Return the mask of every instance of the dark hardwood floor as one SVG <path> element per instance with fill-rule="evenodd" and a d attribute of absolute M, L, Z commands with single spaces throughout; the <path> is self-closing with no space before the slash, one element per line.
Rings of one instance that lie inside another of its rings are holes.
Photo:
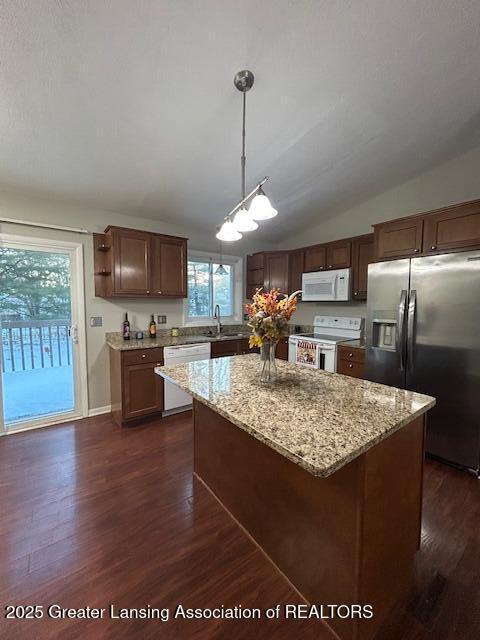
<path fill-rule="evenodd" d="M 192 480 L 192 430 L 190 413 L 138 427 L 121 430 L 106 416 L 0 438 L 0 637 L 11 640 L 27 638 L 126 638 L 231 639 L 298 638 L 326 640 L 332 637 L 319 621 L 225 621 L 95 620 L 49 619 L 14 621 L 3 619 L 5 604 L 59 604 L 63 607 L 146 607 L 174 607 L 180 603 L 189 607 L 236 606 L 265 608 L 280 603 L 301 603 L 297 594 L 199 482 Z M 381 632 L 378 640 L 470 640 L 480 636 L 480 484 L 475 478 L 428 460 L 426 464 L 422 547 L 417 559 L 415 587 L 407 601 L 400 603 Z"/>

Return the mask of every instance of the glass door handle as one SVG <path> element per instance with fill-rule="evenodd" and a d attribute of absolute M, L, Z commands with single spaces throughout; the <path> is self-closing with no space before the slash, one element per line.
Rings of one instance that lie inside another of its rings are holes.
<path fill-rule="evenodd" d="M 79 340 L 78 335 L 78 327 L 75 325 L 71 325 L 73 326 L 70 326 L 68 331 L 69 335 L 72 339 L 72 343 L 74 344 L 78 344 Z"/>

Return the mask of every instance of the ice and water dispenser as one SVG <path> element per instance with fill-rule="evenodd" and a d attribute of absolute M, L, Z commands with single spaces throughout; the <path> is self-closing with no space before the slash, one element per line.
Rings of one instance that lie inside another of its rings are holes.
<path fill-rule="evenodd" d="M 382 310 L 375 313 L 373 318 L 372 327 L 372 346 L 381 349 L 392 351 L 396 351 L 397 327 L 397 320 L 395 312 Z"/>

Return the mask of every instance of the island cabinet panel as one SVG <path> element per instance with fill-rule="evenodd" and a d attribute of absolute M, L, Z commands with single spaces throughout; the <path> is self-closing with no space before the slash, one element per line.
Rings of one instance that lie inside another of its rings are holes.
<path fill-rule="evenodd" d="M 164 407 L 164 379 L 154 373 L 154 367 L 163 365 L 163 348 L 148 348 L 143 350 L 137 349 L 133 350 L 121 351 L 110 349 L 110 378 L 112 415 L 118 425 L 124 426 L 140 418 L 161 413 Z"/>
<path fill-rule="evenodd" d="M 187 297 L 187 239 L 157 234 L 120 227 L 109 226 L 103 234 L 94 234 L 95 295 L 103 297 Z"/>
<path fill-rule="evenodd" d="M 187 243 L 185 239 L 181 238 L 169 238 L 157 236 L 152 239 L 152 290 L 154 294 L 165 296 L 180 297 L 187 297 Z"/>
<path fill-rule="evenodd" d="M 112 232 L 114 274 L 113 283 L 113 292 L 117 295 L 148 295 L 150 291 L 150 265 L 151 239 L 150 234 L 126 229 Z"/>
<path fill-rule="evenodd" d="M 288 293 L 289 259 L 288 251 L 266 253 L 265 258 L 265 287 L 268 291 L 273 288 L 279 289 L 283 293 Z"/>
<path fill-rule="evenodd" d="M 228 512 L 249 534 L 270 559 L 287 577 L 302 596 L 310 603 L 352 603 L 371 604 L 375 613 L 372 619 L 330 619 L 328 623 L 341 640 L 371 640 L 384 621 L 392 607 L 411 585 L 413 560 L 419 544 L 421 513 L 424 422 L 421 416 L 326 478 L 314 476 L 198 401 L 194 400 L 194 472 Z"/>
<path fill-rule="evenodd" d="M 428 214 L 425 218 L 424 241 L 424 254 L 432 254 L 477 248 L 480 247 L 480 200 L 454 206 Z"/>
<path fill-rule="evenodd" d="M 414 257 L 422 252 L 423 242 L 423 235 L 424 221 L 423 217 L 411 217 L 380 224 L 374 226 L 375 252 L 375 257 L 377 261 L 407 257 Z"/>
<path fill-rule="evenodd" d="M 340 240 L 342 241 L 333 242 L 326 245 L 326 257 L 327 269 L 336 269 L 347 268 L 351 266 L 351 240 Z"/>
<path fill-rule="evenodd" d="M 289 257 L 289 293 L 292 293 L 296 291 L 301 291 L 302 287 L 302 276 L 305 269 L 305 250 L 297 250 L 295 251 L 291 251 Z"/>
<path fill-rule="evenodd" d="M 307 247 L 305 250 L 304 264 L 305 272 L 313 272 L 325 269 L 327 264 L 326 259 L 326 245 L 314 245 L 316 246 Z"/>
<path fill-rule="evenodd" d="M 354 238 L 352 245 L 352 266 L 353 286 L 352 293 L 354 299 L 363 300 L 367 298 L 368 269 L 368 265 L 374 261 L 374 238 L 373 234 L 368 234 Z"/>

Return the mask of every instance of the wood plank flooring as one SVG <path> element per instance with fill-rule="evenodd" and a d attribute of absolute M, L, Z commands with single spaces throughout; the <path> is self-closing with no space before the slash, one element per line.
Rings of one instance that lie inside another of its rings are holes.
<path fill-rule="evenodd" d="M 301 603 L 299 596 L 200 484 L 192 479 L 192 427 L 190 414 L 183 414 L 121 431 L 107 415 L 73 423 L 0 438 L 0 639 L 92 638 L 235 639 L 294 638 L 327 640 L 333 637 L 319 621 L 225 621 L 95 620 L 49 619 L 13 621 L 3 619 L 5 604 L 59 604 L 64 607 L 146 607 L 174 607 L 180 603 L 189 607 L 236 606 L 267 608 L 278 603 Z M 426 464 L 422 547 L 417 559 L 415 586 L 407 601 L 400 603 L 381 632 L 378 640 L 469 640 L 480 636 L 480 484 L 475 478 L 428 460 Z"/>

